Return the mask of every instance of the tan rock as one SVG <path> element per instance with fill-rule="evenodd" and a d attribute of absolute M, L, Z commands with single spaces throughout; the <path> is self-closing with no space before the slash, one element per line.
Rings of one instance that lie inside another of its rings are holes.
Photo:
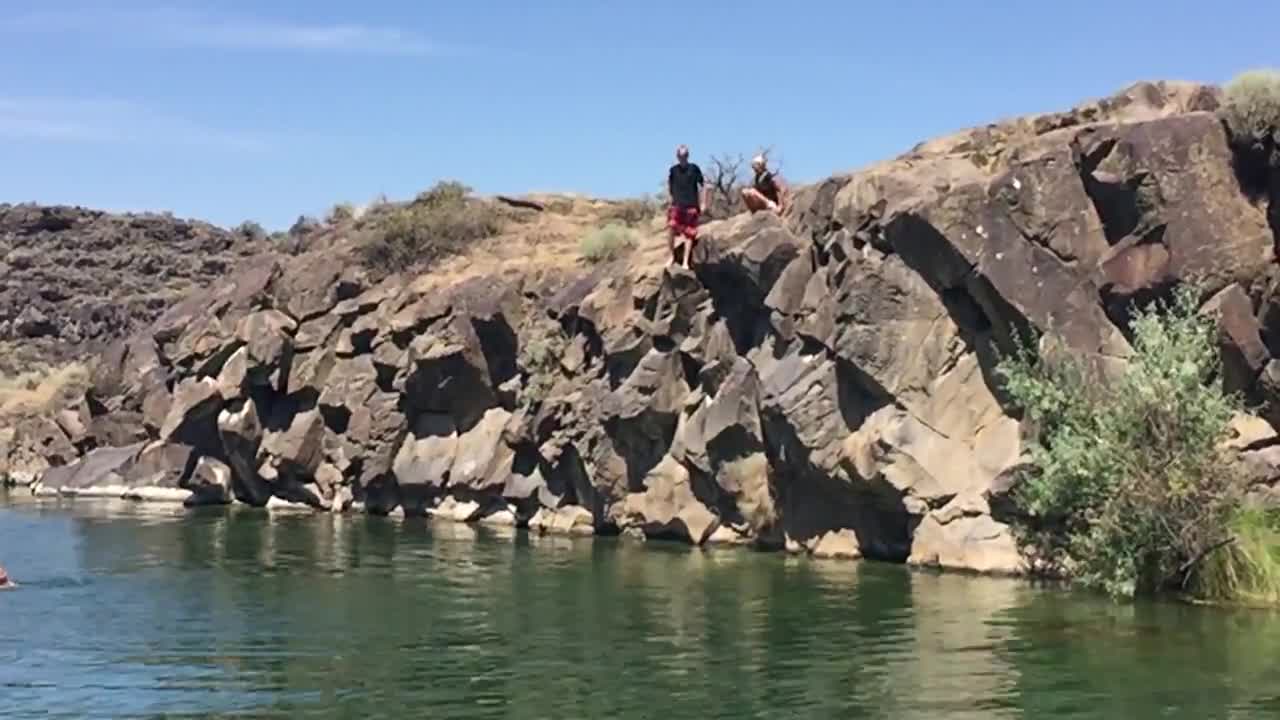
<path fill-rule="evenodd" d="M 861 547 L 856 534 L 851 529 L 841 529 L 825 533 L 812 544 L 810 552 L 814 557 L 823 558 L 857 559 L 862 557 Z"/>
<path fill-rule="evenodd" d="M 1024 574 L 1027 570 L 1027 562 L 1020 552 L 1010 527 L 993 519 L 986 511 L 985 502 L 971 497 L 953 499 L 951 505 L 930 513 L 922 519 L 914 534 L 912 552 L 908 562 L 912 564 L 999 574 Z"/>
<path fill-rule="evenodd" d="M 1223 443 L 1223 447 L 1236 450 L 1242 450 L 1251 446 L 1268 443 L 1280 440 L 1280 436 L 1272 426 L 1265 420 L 1245 412 L 1237 412 L 1232 417 L 1230 424 L 1230 438 Z"/>
<path fill-rule="evenodd" d="M 702 544 L 720 524 L 719 519 L 706 508 L 693 494 L 688 470 L 668 455 L 644 478 L 645 492 L 630 494 L 618 509 L 618 525 L 640 527 L 648 536 L 675 536 L 696 545 Z"/>
<path fill-rule="evenodd" d="M 159 434 L 160 439 L 176 441 L 194 445 L 211 440 L 211 431 L 216 434 L 216 420 L 223 403 L 217 381 L 212 378 L 189 378 L 179 383 L 175 389 L 172 405 L 161 426 Z"/>
<path fill-rule="evenodd" d="M 589 536 L 595 533 L 593 516 L 591 512 L 579 506 L 570 505 L 553 510 L 546 508 L 540 508 L 529 521 L 529 529 L 537 534 L 553 535 Z"/>

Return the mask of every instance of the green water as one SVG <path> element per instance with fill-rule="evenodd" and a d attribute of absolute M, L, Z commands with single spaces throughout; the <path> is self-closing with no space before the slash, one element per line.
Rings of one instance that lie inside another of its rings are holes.
<path fill-rule="evenodd" d="M 1280 615 L 1195 608 L 1169 603 L 1121 606 L 1093 597 L 1003 580 L 925 573 L 874 563 L 825 562 L 738 550 L 702 552 L 675 545 L 539 538 L 452 525 L 375 518 L 269 514 L 244 508 L 193 513 L 126 505 L 37 503 L 0 500 L 0 559 L 23 586 L 0 594 L 0 714 L 3 718 L 212 716 L 287 717 L 595 718 L 1280 718 Z"/>

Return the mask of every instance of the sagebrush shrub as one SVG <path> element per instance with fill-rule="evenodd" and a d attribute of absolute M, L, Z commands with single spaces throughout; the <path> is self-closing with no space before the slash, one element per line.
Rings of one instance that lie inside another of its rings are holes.
<path fill-rule="evenodd" d="M 357 212 L 355 206 L 349 202 L 342 202 L 334 205 L 331 209 L 328 215 L 327 220 L 329 224 L 337 224 L 355 219 Z"/>
<path fill-rule="evenodd" d="M 237 234 L 247 239 L 257 241 L 266 238 L 267 234 L 262 225 L 255 221 L 250 220 L 246 220 L 236 227 L 234 231 Z"/>
<path fill-rule="evenodd" d="M 595 263 L 614 259 L 623 252 L 633 247 L 637 241 L 636 231 L 624 225 L 612 223 L 591 231 L 582 238 L 580 245 L 580 253 L 588 262 Z"/>
<path fill-rule="evenodd" d="M 1280 138 L 1275 137 L 1280 130 L 1280 70 L 1262 69 L 1241 73 L 1224 87 L 1223 100 L 1219 113 L 1237 145 L 1249 145 L 1257 143 L 1276 143 Z"/>
<path fill-rule="evenodd" d="M 1204 556 L 1230 537 L 1231 520 L 1239 510 L 1244 491 L 1234 456 L 1222 448 L 1238 399 L 1222 391 L 1215 319 L 1197 312 L 1198 292 L 1187 285 L 1177 291 L 1173 302 L 1137 311 L 1133 324 L 1135 353 L 1119 376 L 1106 381 L 1074 357 L 1040 361 L 1035 351 L 1026 347 L 1001 361 L 997 370 L 1009 394 L 1038 429 L 1030 450 L 1030 471 L 1025 473 L 1014 496 L 1028 517 L 1034 543 L 1079 582 L 1122 597 L 1186 583 Z"/>
<path fill-rule="evenodd" d="M 306 236 L 314 232 L 321 227 L 321 223 L 313 217 L 302 215 L 295 222 L 288 230 L 289 235 L 296 237 Z"/>
<path fill-rule="evenodd" d="M 446 206 L 464 203 L 470 198 L 471 188 L 460 182 L 452 180 L 447 180 L 439 182 L 416 197 L 412 204 L 423 206 Z"/>
<path fill-rule="evenodd" d="M 366 265 L 385 274 L 418 268 L 425 264 L 463 251 L 471 244 L 497 234 L 502 228 L 502 215 L 490 204 L 470 197 L 470 190 L 459 183 L 447 180 L 422 193 L 413 202 L 378 214 L 367 230 L 369 234 L 361 248 Z"/>

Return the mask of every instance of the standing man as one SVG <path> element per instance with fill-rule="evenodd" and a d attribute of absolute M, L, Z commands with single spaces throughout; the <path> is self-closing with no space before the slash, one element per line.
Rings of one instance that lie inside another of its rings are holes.
<path fill-rule="evenodd" d="M 787 188 L 779 176 L 767 168 L 767 159 L 762 155 L 757 155 L 752 160 L 751 165 L 754 173 L 752 186 L 741 189 L 741 195 L 748 210 L 753 213 L 766 209 L 779 214 L 785 210 L 788 198 Z"/>
<path fill-rule="evenodd" d="M 689 162 L 689 148 L 681 144 L 676 151 L 677 162 L 669 169 L 668 190 L 671 204 L 668 211 L 669 246 L 672 254 L 671 264 L 676 264 L 676 238 L 680 237 L 680 243 L 684 248 L 682 265 L 689 269 L 693 249 L 697 239 L 700 216 L 705 203 L 706 185 L 701 171 L 697 164 Z"/>

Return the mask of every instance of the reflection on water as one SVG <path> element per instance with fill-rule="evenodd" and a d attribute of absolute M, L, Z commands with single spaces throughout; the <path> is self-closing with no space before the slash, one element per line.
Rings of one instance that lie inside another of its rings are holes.
<path fill-rule="evenodd" d="M 0 505 L 0 558 L 25 587 L 0 596 L 0 703 L 7 717 L 112 717 L 232 713 L 281 717 L 650 718 L 673 714 L 701 717 L 1050 718 L 1243 718 L 1280 716 L 1280 671 L 1272 659 L 1280 645 L 1280 618 L 1269 613 L 1210 610 L 1170 604 L 1117 605 L 1089 596 L 1036 589 L 1022 582 L 916 572 L 880 564 L 825 561 L 725 549 L 701 551 L 661 543 L 533 537 L 512 530 L 405 519 L 267 513 L 242 507 L 189 512 L 156 506 L 22 502 Z"/>

